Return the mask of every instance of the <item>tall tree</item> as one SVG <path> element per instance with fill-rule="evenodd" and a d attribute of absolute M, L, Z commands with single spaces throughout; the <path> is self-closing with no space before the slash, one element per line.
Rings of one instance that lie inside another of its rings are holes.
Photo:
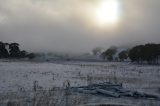
<path fill-rule="evenodd" d="M 6 45 L 8 45 L 2 42 L 0 42 L 0 58 L 5 58 L 9 57 L 9 54 L 6 48 Z"/>
<path fill-rule="evenodd" d="M 142 61 L 142 57 L 143 53 L 142 52 L 142 47 L 143 49 L 144 45 L 139 45 L 137 46 L 132 48 L 129 52 L 129 58 L 130 58 L 132 62 L 137 61 L 138 62 Z"/>
<path fill-rule="evenodd" d="M 128 53 L 125 49 L 124 51 L 122 51 L 118 54 L 120 61 L 123 61 L 128 58 Z"/>
<path fill-rule="evenodd" d="M 102 57 L 105 59 L 109 59 L 107 60 L 111 61 L 113 60 L 113 55 L 116 54 L 117 50 L 118 49 L 114 47 L 113 49 L 112 47 L 106 50 L 106 51 L 102 53 Z"/>
<path fill-rule="evenodd" d="M 158 64 L 160 55 L 160 44 L 147 44 L 145 45 L 140 45 L 132 48 L 129 53 L 129 56 L 132 61 L 136 61 L 139 62 L 139 61 L 143 62 L 144 62 L 144 61 L 149 63 L 147 64 Z"/>
<path fill-rule="evenodd" d="M 19 58 L 21 53 L 19 48 L 19 44 L 17 43 L 12 43 L 8 45 L 10 46 L 9 47 L 10 51 L 9 51 L 10 53 L 10 57 L 15 58 Z"/>

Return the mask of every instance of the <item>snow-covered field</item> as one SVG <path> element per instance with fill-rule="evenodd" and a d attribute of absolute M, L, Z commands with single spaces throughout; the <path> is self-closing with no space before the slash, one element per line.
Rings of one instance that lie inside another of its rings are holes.
<path fill-rule="evenodd" d="M 64 62 L 60 63 L 36 62 L 25 62 L 21 61 L 13 62 L 2 60 L 0 62 L 0 106 L 5 106 L 7 103 L 7 106 L 31 106 L 30 104 L 26 105 L 24 98 L 28 97 L 32 97 L 34 95 L 33 90 L 35 84 L 38 86 L 37 89 L 45 91 L 56 89 L 54 92 L 54 96 L 56 95 L 57 100 L 63 97 L 63 93 L 57 90 L 57 88 L 65 88 L 66 82 L 69 82 L 70 86 L 81 86 L 88 85 L 94 83 L 107 82 L 105 81 L 116 83 L 122 83 L 123 87 L 130 90 L 136 90 L 140 92 L 146 92 L 151 94 L 160 95 L 160 66 L 135 65 L 130 63 L 110 62 Z M 143 100 L 127 98 L 115 98 L 117 99 L 91 95 L 76 94 L 71 96 L 67 99 L 69 103 L 74 99 L 74 104 L 68 106 L 91 104 L 88 106 L 92 106 L 99 103 L 105 104 L 109 103 L 124 104 L 136 106 L 160 106 L 160 101 L 154 100 L 147 100 L 143 99 Z M 18 105 L 9 105 L 8 101 L 22 101 L 25 102 Z M 51 106 L 49 105 L 34 105 L 37 106 Z M 64 106 L 60 104 L 55 104 L 55 106 Z M 43 99 L 46 98 L 43 94 Z M 40 100 L 43 101 L 45 100 Z"/>

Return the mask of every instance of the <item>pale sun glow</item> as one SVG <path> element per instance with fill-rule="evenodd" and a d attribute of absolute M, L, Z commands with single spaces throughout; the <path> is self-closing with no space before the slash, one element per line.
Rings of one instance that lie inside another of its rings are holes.
<path fill-rule="evenodd" d="M 120 4 L 118 0 L 102 0 L 98 6 L 95 11 L 95 14 L 96 20 L 98 24 L 103 26 L 105 25 L 109 26 L 108 25 L 112 26 L 110 25 L 114 25 L 118 23 L 120 16 Z"/>

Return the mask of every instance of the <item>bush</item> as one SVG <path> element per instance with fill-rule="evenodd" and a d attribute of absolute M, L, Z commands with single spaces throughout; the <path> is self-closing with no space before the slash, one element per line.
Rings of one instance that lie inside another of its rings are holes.
<path fill-rule="evenodd" d="M 33 53 L 29 53 L 31 54 L 28 54 L 28 58 L 31 59 L 33 59 L 37 56 Z"/>

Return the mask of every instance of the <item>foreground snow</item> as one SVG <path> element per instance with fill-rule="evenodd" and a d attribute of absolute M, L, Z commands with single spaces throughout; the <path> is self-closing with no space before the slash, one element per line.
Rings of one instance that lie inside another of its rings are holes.
<path fill-rule="evenodd" d="M 28 92 L 32 92 L 35 84 L 35 81 L 38 86 L 38 89 L 45 90 L 47 91 L 58 87 L 59 88 L 64 88 L 67 81 L 68 83 L 69 81 L 70 86 L 83 86 L 88 85 L 93 83 L 106 82 L 106 81 L 116 83 L 122 83 L 124 88 L 126 88 L 132 90 L 136 90 L 140 92 L 145 92 L 153 94 L 160 95 L 160 66 L 134 65 L 130 63 L 119 63 L 111 62 L 113 63 L 95 62 L 65 62 L 57 64 L 55 63 L 49 63 L 45 62 L 41 63 L 29 62 L 17 62 L 1 61 L 0 64 L 0 95 L 6 95 L 4 94 L 10 95 L 14 92 L 18 92 L 18 93 L 23 91 Z M 136 103 L 136 105 L 145 105 L 147 106 L 147 104 L 158 106 L 160 105 L 160 101 L 149 100 L 145 100 L 121 99 L 117 99 L 101 97 L 93 96 L 88 96 L 88 95 L 84 97 L 80 95 L 77 96 L 83 98 L 83 99 L 87 98 L 87 101 L 83 100 L 82 100 L 84 104 L 91 103 L 89 104 L 97 103 L 95 104 L 102 103 L 115 103 L 132 104 Z M 6 96 L 6 98 L 2 100 L 2 96 L 0 96 L 0 101 L 1 103 L 8 99 Z M 23 95 L 24 92 L 20 94 Z"/>

